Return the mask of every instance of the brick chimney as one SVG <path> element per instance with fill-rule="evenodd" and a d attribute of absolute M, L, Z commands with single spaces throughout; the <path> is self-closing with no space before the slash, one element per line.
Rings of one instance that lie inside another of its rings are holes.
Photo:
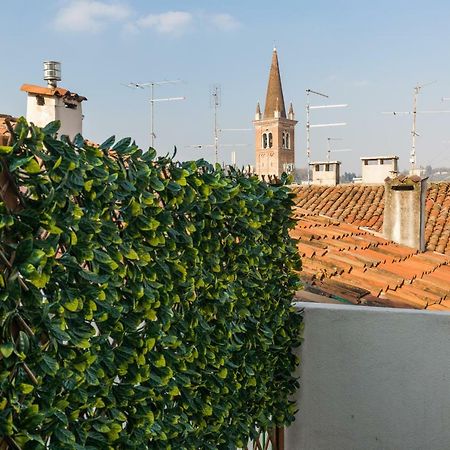
<path fill-rule="evenodd" d="M 422 178 L 416 175 L 411 176 L 399 176 L 393 179 L 389 178 L 385 178 L 385 203 L 384 212 L 383 233 L 386 238 L 400 244 L 415 248 L 421 251 L 425 251 L 425 240 L 424 236 L 425 224 L 425 203 L 427 188 L 427 178 Z"/>

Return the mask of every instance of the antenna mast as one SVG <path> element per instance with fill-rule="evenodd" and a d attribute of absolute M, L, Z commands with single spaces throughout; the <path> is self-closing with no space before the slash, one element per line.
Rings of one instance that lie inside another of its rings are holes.
<path fill-rule="evenodd" d="M 413 104 L 413 115 L 412 132 L 411 130 L 412 136 L 412 146 L 410 156 L 411 169 L 413 172 L 416 168 L 416 138 L 417 134 L 416 129 L 417 105 L 417 98 L 419 93 L 422 86 L 417 85 L 414 87 Z"/>
<path fill-rule="evenodd" d="M 311 181 L 310 173 L 311 153 L 311 143 L 310 132 L 311 128 L 327 127 L 338 126 L 344 126 L 347 124 L 342 122 L 338 123 L 334 123 L 320 124 L 311 125 L 310 120 L 310 110 L 313 109 L 340 108 L 349 106 L 346 104 L 325 105 L 315 106 L 310 106 L 310 99 L 309 95 L 313 94 L 327 98 L 329 98 L 329 96 L 320 92 L 315 91 L 307 88 L 306 93 L 307 98 L 306 105 L 306 126 L 307 148 L 307 158 L 308 164 L 307 166 L 308 182 L 309 185 Z"/>
<path fill-rule="evenodd" d="M 150 100 L 151 115 L 150 132 L 150 144 L 153 149 L 154 147 L 154 140 L 156 139 L 156 135 L 154 131 L 154 126 L 155 122 L 154 115 L 154 103 L 158 102 L 162 102 L 184 100 L 187 98 L 185 97 L 176 97 L 158 98 L 154 98 L 154 90 L 156 86 L 167 84 L 173 84 L 180 83 L 182 80 L 165 80 L 161 81 L 155 81 L 144 83 L 136 83 L 132 82 L 124 86 L 131 88 L 139 89 L 150 88 L 151 93 Z"/>
<path fill-rule="evenodd" d="M 417 132 L 417 114 L 424 113 L 450 113 L 450 110 L 428 110 L 418 111 L 417 109 L 418 97 L 420 90 L 424 87 L 435 83 L 436 81 L 420 85 L 418 84 L 414 87 L 413 96 L 413 107 L 412 111 L 401 111 L 383 112 L 383 114 L 404 115 L 412 115 L 412 127 L 411 132 L 412 138 L 412 142 L 410 154 L 410 169 L 411 173 L 415 173 L 416 169 L 416 137 L 420 136 Z M 442 98 L 443 102 L 446 98 Z"/>
<path fill-rule="evenodd" d="M 219 138 L 219 134 L 217 119 L 217 110 L 220 105 L 221 98 L 220 93 L 220 85 L 216 85 L 213 86 L 211 94 L 211 98 L 214 110 L 214 137 L 215 159 L 215 163 L 218 164 L 218 154 Z"/>

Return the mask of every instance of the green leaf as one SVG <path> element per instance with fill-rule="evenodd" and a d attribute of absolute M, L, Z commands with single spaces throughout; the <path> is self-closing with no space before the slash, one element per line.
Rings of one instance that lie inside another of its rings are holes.
<path fill-rule="evenodd" d="M 0 345 L 0 353 L 2 354 L 4 358 L 9 358 L 9 356 L 13 353 L 14 349 L 14 345 L 12 343 L 8 342 L 9 343 L 4 343 Z"/>
<path fill-rule="evenodd" d="M 16 257 L 15 259 L 18 264 L 20 264 L 25 261 L 30 257 L 33 250 L 33 240 L 32 238 L 28 238 L 23 240 L 19 243 L 19 244 L 16 251 Z"/>
<path fill-rule="evenodd" d="M 35 174 L 39 173 L 41 169 L 39 163 L 33 158 L 25 165 L 24 170 L 29 174 Z"/>
<path fill-rule="evenodd" d="M 34 386 L 30 384 L 24 383 L 20 383 L 18 387 L 20 392 L 23 394 L 27 394 L 31 393 L 34 389 Z"/>
<path fill-rule="evenodd" d="M 78 310 L 79 304 L 79 300 L 76 298 L 75 298 L 70 301 L 64 303 L 63 306 L 69 311 L 74 312 Z"/>
<path fill-rule="evenodd" d="M 28 157 L 23 157 L 13 160 L 9 166 L 9 170 L 10 172 L 14 172 L 17 169 L 29 163 L 33 158 L 33 156 L 26 156 Z"/>
<path fill-rule="evenodd" d="M 29 349 L 29 339 L 27 334 L 21 330 L 20 332 L 19 330 L 18 347 L 19 352 L 20 352 L 26 355 L 28 353 Z"/>
<path fill-rule="evenodd" d="M 55 359 L 48 355 L 44 354 L 41 361 L 39 365 L 42 371 L 49 375 L 54 375 L 58 372 L 59 368 L 59 365 Z"/>
<path fill-rule="evenodd" d="M 144 155 L 146 161 L 150 161 L 154 160 L 157 154 L 156 150 L 152 147 L 149 147 L 147 151 Z"/>
<path fill-rule="evenodd" d="M 77 133 L 74 138 L 73 141 L 74 145 L 77 147 L 82 148 L 84 145 L 85 140 L 84 140 L 83 136 L 79 133 Z"/>
<path fill-rule="evenodd" d="M 150 184 L 152 188 L 156 191 L 163 191 L 165 186 L 164 187 L 164 183 L 155 176 L 150 178 Z"/>
<path fill-rule="evenodd" d="M 102 150 L 110 149 L 113 144 L 114 144 L 115 140 L 115 136 L 111 136 L 102 143 L 99 148 Z"/>
<path fill-rule="evenodd" d="M 109 275 L 100 275 L 94 272 L 92 272 L 87 270 L 83 270 L 79 272 L 79 273 L 81 277 L 89 281 L 96 283 L 103 283 L 105 282 L 109 279 Z"/>
<path fill-rule="evenodd" d="M 47 124 L 42 130 L 44 133 L 45 134 L 53 135 L 58 132 L 59 128 L 60 130 L 61 123 L 58 119 Z"/>
<path fill-rule="evenodd" d="M 65 444 L 70 445 L 75 442 L 75 436 L 70 431 L 63 428 L 59 428 L 54 431 L 54 435 L 61 443 Z"/>
<path fill-rule="evenodd" d="M 53 166 L 53 168 L 52 166 L 53 170 L 59 167 L 62 161 L 62 156 L 60 156 L 56 161 Z"/>
<path fill-rule="evenodd" d="M 122 154 L 125 150 L 127 150 L 131 143 L 131 138 L 127 137 L 120 140 L 112 147 L 112 150 L 116 151 L 118 154 Z"/>
<path fill-rule="evenodd" d="M 13 149 L 13 147 L 11 146 L 6 146 L 0 145 L 0 155 L 7 155 L 11 153 Z"/>

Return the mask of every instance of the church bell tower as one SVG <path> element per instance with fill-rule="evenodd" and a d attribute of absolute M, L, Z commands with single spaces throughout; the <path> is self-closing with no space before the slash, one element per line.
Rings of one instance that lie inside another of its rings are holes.
<path fill-rule="evenodd" d="M 273 51 L 264 111 L 262 115 L 259 103 L 257 105 L 254 122 L 255 132 L 256 174 L 261 175 L 274 175 L 278 177 L 284 172 L 289 172 L 295 169 L 295 126 L 297 122 L 295 119 L 292 103 L 291 102 L 287 116 L 286 113 L 278 61 L 277 51 L 275 48 Z"/>

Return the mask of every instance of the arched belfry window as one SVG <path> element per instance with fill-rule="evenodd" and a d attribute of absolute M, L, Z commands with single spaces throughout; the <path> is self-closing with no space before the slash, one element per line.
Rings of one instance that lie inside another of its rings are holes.
<path fill-rule="evenodd" d="M 270 132 L 264 132 L 262 136 L 262 148 L 266 149 L 267 148 L 272 148 L 273 142 L 272 133 Z"/>
<path fill-rule="evenodd" d="M 290 136 L 289 132 L 285 131 L 283 131 L 282 134 L 282 148 L 285 149 L 289 149 L 290 147 Z"/>

